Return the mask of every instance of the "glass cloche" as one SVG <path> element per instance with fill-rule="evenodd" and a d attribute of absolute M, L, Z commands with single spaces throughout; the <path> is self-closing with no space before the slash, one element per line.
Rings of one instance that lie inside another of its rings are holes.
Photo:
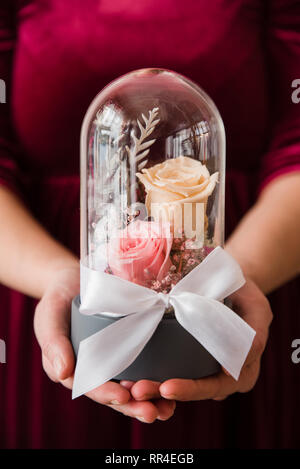
<path fill-rule="evenodd" d="M 162 69 L 142 69 L 127 74 L 113 81 L 98 94 L 90 106 L 84 120 L 81 138 L 81 262 L 88 268 L 105 272 L 163 293 L 168 293 L 175 284 L 195 267 L 217 246 L 223 246 L 224 223 L 225 133 L 221 117 L 215 105 L 205 92 L 190 80 L 174 72 Z"/>

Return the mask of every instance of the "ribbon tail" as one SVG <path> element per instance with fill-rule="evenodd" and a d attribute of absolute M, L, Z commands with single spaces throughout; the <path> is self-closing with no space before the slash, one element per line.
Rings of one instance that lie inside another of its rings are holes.
<path fill-rule="evenodd" d="M 164 305 L 156 305 L 146 312 L 130 314 L 120 319 L 98 332 L 87 338 L 80 343 L 74 379 L 72 397 L 74 399 L 92 390 L 113 378 L 130 366 L 141 352 L 155 331 L 164 313 Z"/>
<path fill-rule="evenodd" d="M 174 307 L 176 317 L 179 323 L 204 346 L 207 350 L 237 381 L 241 370 L 252 345 L 256 332 L 241 318 L 229 308 L 219 301 L 197 295 L 190 293 L 181 293 L 173 296 L 170 301 Z"/>

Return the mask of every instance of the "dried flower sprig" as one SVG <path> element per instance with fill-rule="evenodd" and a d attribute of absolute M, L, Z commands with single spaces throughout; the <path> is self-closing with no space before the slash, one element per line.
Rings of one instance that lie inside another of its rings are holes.
<path fill-rule="evenodd" d="M 140 170 L 147 164 L 148 160 L 144 160 L 150 151 L 150 146 L 157 140 L 155 139 L 145 141 L 152 133 L 157 125 L 160 121 L 158 114 L 159 109 L 160 108 L 156 107 L 149 111 L 149 115 L 148 119 L 143 113 L 142 118 L 144 122 L 144 126 L 137 118 L 137 123 L 140 131 L 140 135 L 139 139 L 135 134 L 132 135 L 134 144 L 132 151 L 127 144 L 125 147 L 129 156 L 129 160 L 131 165 L 138 164 L 138 170 Z"/>

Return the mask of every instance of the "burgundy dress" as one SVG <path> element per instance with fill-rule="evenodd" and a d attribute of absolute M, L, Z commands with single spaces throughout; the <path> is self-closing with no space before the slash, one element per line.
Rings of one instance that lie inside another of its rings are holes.
<path fill-rule="evenodd" d="M 300 106 L 291 101 L 292 81 L 300 77 L 300 3 L 293 0 L 210 0 L 71 0 L 0 0 L 0 78 L 7 82 L 7 104 L 0 104 L 0 183 L 18 192 L 38 219 L 55 237 L 78 253 L 79 249 L 79 137 L 82 120 L 92 98 L 111 80 L 134 69 L 146 67 L 161 67 L 175 70 L 193 79 L 213 98 L 223 117 L 227 134 L 227 165 L 226 226 L 228 235 L 254 201 L 261 187 L 280 174 L 300 169 Z M 300 367 L 291 362 L 291 341 L 300 336 L 299 301 L 299 283 L 295 280 L 273 294 L 271 300 L 275 316 L 267 349 L 264 355 L 260 379 L 252 393 L 234 395 L 222 403 L 211 401 L 178 404 L 175 416 L 169 421 L 147 425 L 119 414 L 84 397 L 72 401 L 69 391 L 49 380 L 42 369 L 39 347 L 32 331 L 35 300 L 0 286 L 0 337 L 7 343 L 7 364 L 0 364 L 0 448 L 156 448 L 291 447 L 300 446 Z"/>

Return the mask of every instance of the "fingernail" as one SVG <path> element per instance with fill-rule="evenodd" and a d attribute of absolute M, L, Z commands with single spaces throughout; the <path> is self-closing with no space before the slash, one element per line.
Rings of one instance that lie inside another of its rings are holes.
<path fill-rule="evenodd" d="M 58 379 L 61 375 L 64 369 L 64 364 L 62 360 L 59 356 L 56 356 L 53 362 L 54 369 Z"/>
<path fill-rule="evenodd" d="M 110 403 L 110 404 L 115 405 L 120 405 L 120 402 L 116 400 L 112 400 Z"/>
<path fill-rule="evenodd" d="M 174 411 L 169 417 L 162 417 L 159 415 L 158 414 L 157 419 L 161 421 L 165 421 L 172 417 L 174 415 Z"/>
<path fill-rule="evenodd" d="M 175 401 L 176 397 L 174 394 L 167 394 L 161 393 L 162 397 L 164 397 L 166 399 L 170 399 L 170 400 L 174 399 Z"/>
<path fill-rule="evenodd" d="M 144 423 L 146 423 L 146 419 L 145 421 L 144 417 L 136 417 L 136 419 Z"/>
<path fill-rule="evenodd" d="M 166 398 L 167 399 L 176 399 L 176 396 L 173 394 L 168 392 L 168 390 L 164 391 L 165 386 L 161 386 L 159 390 L 162 397 Z"/>

